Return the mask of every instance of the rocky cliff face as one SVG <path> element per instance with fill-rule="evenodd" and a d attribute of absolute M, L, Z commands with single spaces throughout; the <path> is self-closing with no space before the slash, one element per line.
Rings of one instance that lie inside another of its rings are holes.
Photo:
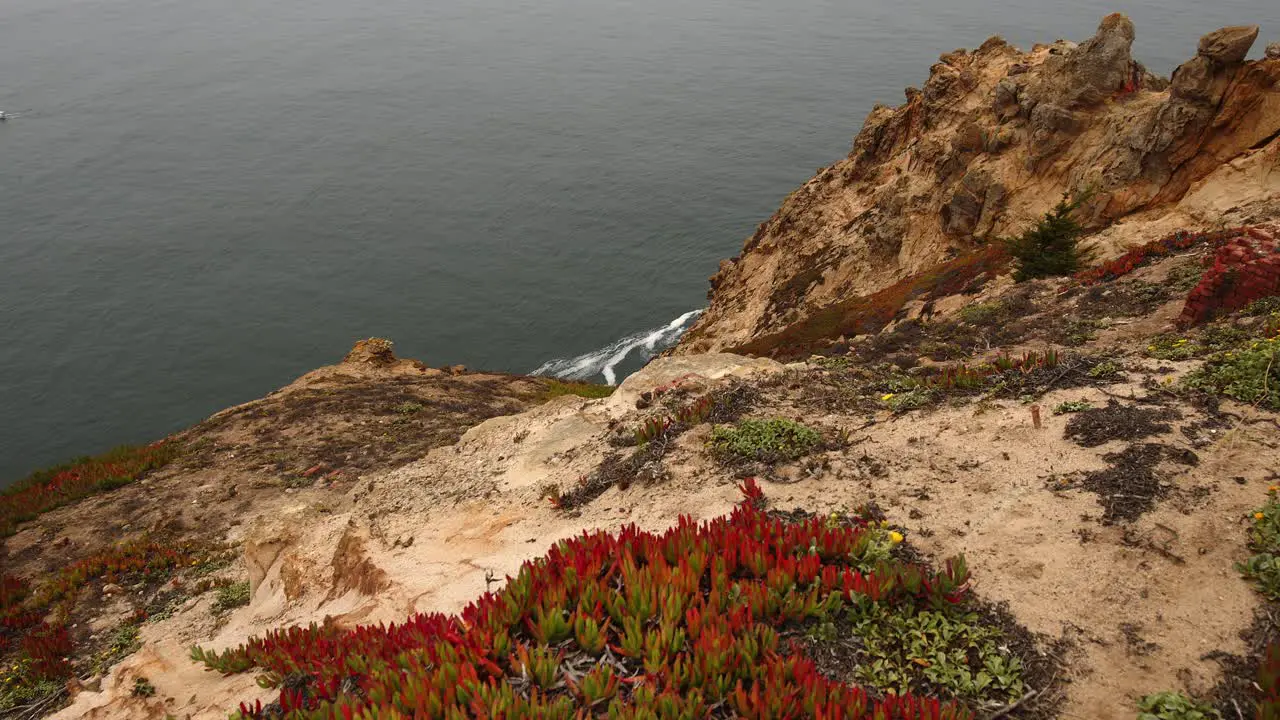
<path fill-rule="evenodd" d="M 1123 218 L 1150 223 L 1175 215 L 1194 224 L 1197 212 L 1182 201 L 1209 179 L 1236 200 L 1229 209 L 1243 222 L 1274 214 L 1280 202 L 1280 167 L 1275 150 L 1280 122 L 1280 54 L 1270 47 L 1266 60 L 1244 60 L 1259 32 L 1258 26 L 1225 27 L 1203 37 L 1194 57 L 1176 69 L 1171 81 L 1153 75 L 1130 56 L 1135 29 L 1127 16 L 1105 16 L 1094 36 L 1079 45 L 1063 41 L 1022 52 L 995 36 L 971 52 L 961 49 L 940 56 L 922 89 L 906 88 L 906 102 L 895 108 L 878 106 L 868 115 L 848 157 L 821 171 L 784 200 L 781 208 L 748 239 L 740 256 L 724 261 L 711 279 L 710 306 L 675 351 L 686 353 L 738 348 L 754 338 L 779 332 L 814 310 L 848 297 L 869 294 L 994 238 L 1018 232 L 1069 192 L 1094 192 L 1082 215 L 1091 229 L 1107 228 Z M 1152 239 L 1140 231 L 1111 240 L 1118 247 Z M 1236 171 L 1223 178 L 1210 178 L 1229 166 Z"/>

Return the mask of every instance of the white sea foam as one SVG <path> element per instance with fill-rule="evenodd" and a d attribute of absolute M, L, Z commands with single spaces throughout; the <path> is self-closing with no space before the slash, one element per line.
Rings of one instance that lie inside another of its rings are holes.
<path fill-rule="evenodd" d="M 601 375 L 608 384 L 617 384 L 616 367 L 635 351 L 645 360 L 672 346 L 703 310 L 699 309 L 685 313 L 664 326 L 626 336 L 602 348 L 571 358 L 562 358 L 550 360 L 533 371 L 532 375 L 546 375 L 565 379 L 586 380 Z"/>

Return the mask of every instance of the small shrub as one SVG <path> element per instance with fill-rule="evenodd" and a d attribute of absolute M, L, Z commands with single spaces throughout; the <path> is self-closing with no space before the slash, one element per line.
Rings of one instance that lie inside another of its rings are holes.
<path fill-rule="evenodd" d="M 1092 404 L 1088 401 L 1080 400 L 1082 401 L 1068 401 L 1061 403 L 1054 408 L 1053 412 L 1056 414 L 1064 414 L 1080 412 L 1092 409 Z"/>
<path fill-rule="evenodd" d="M 1280 313 L 1280 296 L 1270 296 L 1255 301 L 1245 308 L 1244 314 L 1251 316 L 1263 316 L 1275 313 Z"/>
<path fill-rule="evenodd" d="M 404 415 L 410 415 L 418 413 L 424 409 L 423 405 L 417 402 L 407 401 L 395 406 L 394 410 L 397 414 Z"/>
<path fill-rule="evenodd" d="M 1187 386 L 1195 389 L 1224 395 L 1245 403 L 1280 411 L 1280 337 L 1257 340 L 1233 350 L 1221 352 L 1210 357 L 1204 366 L 1191 373 L 1185 381 Z"/>
<path fill-rule="evenodd" d="M 960 311 L 960 317 L 963 321 L 972 325 L 986 325 L 998 317 L 1003 309 L 1001 303 L 997 302 L 990 302 L 965 306 Z"/>
<path fill-rule="evenodd" d="M 1088 372 L 1090 378 L 1099 379 L 1115 377 L 1121 373 L 1121 368 L 1115 361 L 1107 360 L 1094 365 Z"/>
<path fill-rule="evenodd" d="M 827 370 L 836 371 L 841 371 L 852 367 L 854 363 L 853 359 L 846 355 L 822 356 L 820 355 L 810 356 L 809 363 Z"/>
<path fill-rule="evenodd" d="M 98 654 L 93 663 L 96 672 L 105 672 L 113 664 L 137 650 L 140 646 L 138 625 L 132 624 L 124 624 L 117 628 L 108 645 Z"/>
<path fill-rule="evenodd" d="M 1085 319 L 1083 320 L 1070 320 L 1063 323 L 1058 333 L 1058 337 L 1062 344 L 1073 347 L 1078 347 L 1096 338 L 1096 330 L 1103 328 L 1103 323 L 1095 320 Z"/>
<path fill-rule="evenodd" d="M 881 396 L 881 401 L 890 409 L 895 412 L 902 412 L 923 407 L 936 400 L 936 393 L 932 388 L 917 387 L 906 392 L 888 393 Z"/>
<path fill-rule="evenodd" d="M 135 697 L 153 697 L 156 693 L 156 689 L 149 679 L 139 675 L 135 680 L 131 693 Z"/>
<path fill-rule="evenodd" d="M 766 462 L 774 462 L 798 459 L 820 444 L 821 436 L 815 431 L 794 421 L 783 419 L 766 420 L 743 420 L 732 426 L 720 426 L 713 429 L 710 444 L 716 454 L 724 457 Z"/>
<path fill-rule="evenodd" d="M 1205 272 L 1205 267 L 1198 262 L 1190 261 L 1179 265 L 1171 269 L 1166 278 L 1165 284 L 1172 290 L 1184 293 L 1189 291 L 1199 284 Z"/>
<path fill-rule="evenodd" d="M 1179 692 L 1165 691 L 1144 696 L 1138 703 L 1138 720 L 1207 720 L 1220 719 L 1221 715 L 1209 704 L 1198 702 Z"/>
<path fill-rule="evenodd" d="M 1243 576 L 1252 581 L 1259 592 L 1273 599 L 1280 599 L 1280 495 L 1280 486 L 1273 485 L 1269 488 L 1267 501 L 1253 512 L 1250 533 L 1249 548 L 1255 553 L 1244 562 L 1237 564 L 1236 568 Z"/>
<path fill-rule="evenodd" d="M 1088 255 L 1077 246 L 1083 228 L 1070 216 L 1088 197 L 1084 196 L 1073 199 L 1065 197 L 1033 227 L 1017 237 L 1004 241 L 1015 263 L 1015 280 L 1019 282 L 1035 278 L 1071 275 L 1077 273 L 1087 261 Z"/>
<path fill-rule="evenodd" d="M 590 399 L 608 398 L 616 388 L 611 385 L 604 385 L 574 381 L 564 381 L 556 379 L 549 379 L 539 398 L 547 400 L 567 395 L 573 395 Z"/>
<path fill-rule="evenodd" d="M 0 713 L 7 717 L 19 717 L 8 713 L 21 706 L 28 706 L 35 702 L 65 691 L 65 684 L 61 681 L 37 678 L 33 676 L 30 659 L 21 658 L 11 665 L 0 669 Z"/>
<path fill-rule="evenodd" d="M 213 610 L 218 613 L 225 612 L 238 607 L 248 605 L 250 601 L 250 583 L 246 581 L 240 581 L 223 586 L 219 588 L 213 605 Z"/>
<path fill-rule="evenodd" d="M 1166 360 L 1185 360 L 1196 356 L 1199 347 L 1189 339 L 1172 334 L 1164 334 L 1153 338 L 1146 348 L 1146 353 L 1149 357 Z"/>

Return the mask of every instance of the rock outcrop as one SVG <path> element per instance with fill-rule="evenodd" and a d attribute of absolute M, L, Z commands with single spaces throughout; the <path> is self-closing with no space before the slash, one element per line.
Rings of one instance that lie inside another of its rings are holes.
<path fill-rule="evenodd" d="M 1127 16 L 1105 16 L 1093 37 L 1078 45 L 1063 40 L 1022 52 L 995 36 L 973 51 L 943 53 L 922 89 L 908 88 L 904 105 L 872 109 L 846 158 L 823 170 L 786 198 L 780 209 L 747 240 L 740 256 L 724 262 L 711 280 L 710 305 L 674 352 L 691 353 L 740 348 L 753 339 L 780 331 L 816 310 L 852 296 L 867 295 L 993 239 L 1021 231 L 1068 192 L 1093 192 L 1081 215 L 1090 229 L 1106 228 L 1118 220 L 1152 222 L 1177 215 L 1194 220 L 1197 209 L 1183 202 L 1193 187 L 1232 162 L 1238 164 L 1276 144 L 1280 129 L 1280 63 L 1272 46 L 1263 61 L 1244 60 L 1258 35 L 1258 26 L 1226 27 L 1203 36 L 1195 56 L 1175 70 L 1171 82 L 1151 74 L 1130 55 L 1136 31 Z M 1234 220 L 1249 221 L 1256 212 L 1280 213 L 1280 178 L 1273 151 L 1260 172 L 1226 173 L 1213 181 L 1240 184 L 1222 189 L 1241 198 Z M 1136 228 L 1120 245 L 1153 239 Z"/>

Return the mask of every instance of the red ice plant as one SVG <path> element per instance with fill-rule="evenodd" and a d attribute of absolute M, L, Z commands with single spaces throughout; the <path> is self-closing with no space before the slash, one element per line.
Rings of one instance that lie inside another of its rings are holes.
<path fill-rule="evenodd" d="M 168 463 L 178 452 L 178 444 L 168 441 L 162 441 L 145 446 L 120 448 L 94 458 L 86 458 L 70 464 L 35 473 L 0 494 L 0 536 L 12 534 L 19 523 L 32 519 L 42 513 L 93 493 L 119 487 L 135 480 L 144 473 Z"/>
<path fill-rule="evenodd" d="M 966 599 L 969 578 L 962 558 L 950 560 L 941 572 L 896 560 L 881 562 L 869 573 L 855 567 L 874 550 L 874 533 L 863 524 L 833 526 L 818 518 L 788 522 L 763 512 L 763 493 L 752 479 L 741 486 L 745 499 L 730 515 L 699 523 L 684 517 L 669 531 L 656 535 L 628 525 L 615 534 L 594 531 L 554 545 L 544 557 L 526 563 L 501 591 L 486 593 L 457 616 L 418 614 L 403 623 L 342 629 L 332 624 L 278 630 L 220 654 L 193 647 L 193 658 L 227 674 L 261 669 L 265 686 L 279 688 L 279 711 L 294 718 L 573 718 L 595 716 L 615 718 L 802 717 L 878 720 L 968 720 L 972 713 L 957 705 L 914 696 L 877 698 L 860 688 L 825 678 L 799 648 L 783 640 L 779 631 L 831 616 L 847 605 L 950 606 Z M 258 702 L 240 707 L 243 717 L 262 718 L 268 711 Z"/>

